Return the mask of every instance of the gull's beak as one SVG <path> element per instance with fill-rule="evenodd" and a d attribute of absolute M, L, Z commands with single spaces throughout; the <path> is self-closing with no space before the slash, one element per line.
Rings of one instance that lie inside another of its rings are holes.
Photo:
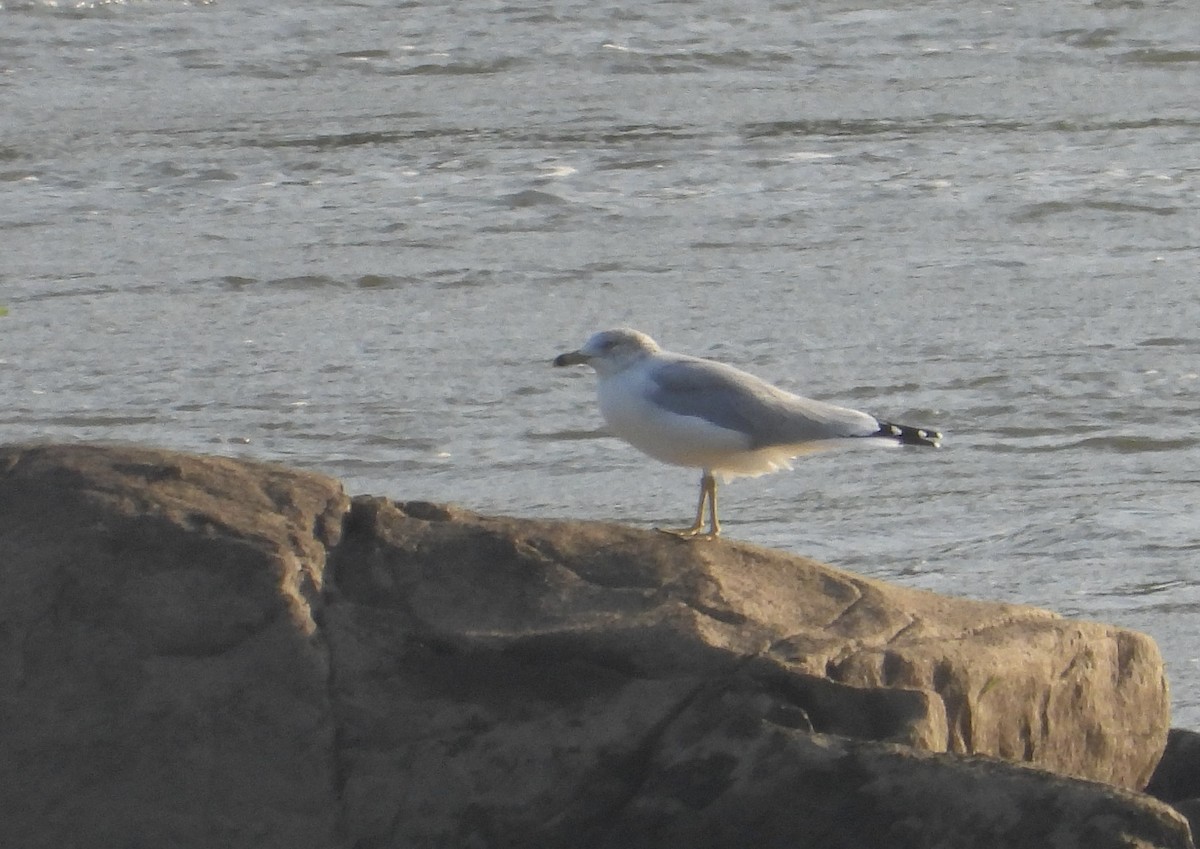
<path fill-rule="evenodd" d="M 588 363 L 591 358 L 580 351 L 576 350 L 558 355 L 553 362 L 554 367 L 561 367 Z"/>

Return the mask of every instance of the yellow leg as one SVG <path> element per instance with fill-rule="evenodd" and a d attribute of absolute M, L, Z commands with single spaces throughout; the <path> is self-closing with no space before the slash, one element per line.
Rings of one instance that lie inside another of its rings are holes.
<path fill-rule="evenodd" d="M 720 535 L 720 528 L 717 513 L 716 479 L 710 470 L 705 469 L 700 482 L 700 494 L 695 519 L 692 525 L 686 528 L 678 529 L 671 529 L 659 528 L 661 532 L 684 538 L 694 538 L 711 539 Z M 709 521 L 709 529 L 707 533 L 703 532 L 706 502 L 708 507 Z"/>
<path fill-rule="evenodd" d="M 702 486 L 707 483 L 709 497 L 710 529 L 708 536 L 710 538 L 714 538 L 720 535 L 720 525 L 718 520 L 717 499 L 717 486 L 715 477 L 711 473 L 706 471 L 706 475 L 702 482 Z"/>

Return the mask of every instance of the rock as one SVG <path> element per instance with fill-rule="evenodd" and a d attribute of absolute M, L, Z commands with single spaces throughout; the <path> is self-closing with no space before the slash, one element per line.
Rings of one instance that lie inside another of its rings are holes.
<path fill-rule="evenodd" d="M 920 760 L 929 775 L 900 794 L 905 803 L 884 805 L 879 786 L 899 794 L 907 748 L 812 741 L 811 730 L 939 751 L 1025 740 L 1015 754 L 1070 774 L 1143 783 L 1162 747 L 1167 721 L 1161 662 L 1151 640 L 1118 629 L 1067 621 L 1031 608 L 949 599 L 870 581 L 809 561 L 740 544 L 706 545 L 609 525 L 486 518 L 458 510 L 357 497 L 342 542 L 329 561 L 337 585 L 327 607 L 336 703 L 343 705 L 345 797 L 372 800 L 371 807 L 347 812 L 351 836 L 370 845 L 495 845 L 502 835 L 526 835 L 511 846 L 569 845 L 571 835 L 587 845 L 1051 846 L 1124 845 L 1124 823 L 1155 845 L 1188 845 L 1181 821 L 1165 808 L 1114 791 L 1100 804 L 1095 787 L 995 762 L 964 767 L 959 759 Z M 873 838 L 880 824 L 898 815 L 913 833 L 883 845 Z M 818 825 L 843 828 L 843 838 L 798 843 Z M 704 724 L 722 728 L 720 751 L 706 752 L 712 742 Z M 974 820 L 994 823 L 978 842 L 966 826 Z M 1000 774 L 1005 791 L 989 799 L 987 783 Z M 1054 811 L 1034 824 L 1024 808 Z M 915 834 L 936 821 L 938 837 Z M 802 801 L 811 790 L 821 802 L 809 808 Z M 853 751 L 849 759 L 820 752 Z M 769 815 L 778 803 L 788 816 Z"/>
<path fill-rule="evenodd" d="M 736 543 L 696 543 L 605 524 L 486 518 L 445 506 L 359 497 L 350 504 L 335 480 L 273 466 L 140 448 L 0 447 L 0 795 L 0 845 L 65 849 L 94 845 L 206 847 L 589 846 L 1189 847 L 1186 823 L 1166 806 L 1126 791 L 1143 785 L 1166 741 L 1167 701 L 1161 661 L 1150 639 L 1119 629 L 1065 620 L 1031 608 L 946 598 L 875 582 L 807 560 Z M 1045 769 L 962 755 L 998 755 Z"/>
<path fill-rule="evenodd" d="M 775 726 L 747 703 L 728 697 L 715 703 L 700 699 L 672 723 L 670 733 L 661 737 L 635 797 L 604 820 L 599 841 L 589 844 L 606 849 L 677 847 L 809 846 L 825 849 L 876 849 L 882 847 L 991 847 L 1007 849 L 1125 849 L 1155 846 L 1190 847 L 1190 839 L 1178 816 L 1164 805 L 1148 803 L 1131 793 L 988 759 L 919 752 L 905 747 L 793 731 Z"/>
<path fill-rule="evenodd" d="M 1149 795 L 1169 803 L 1189 821 L 1193 834 L 1200 828 L 1200 733 L 1184 729 L 1172 728 L 1169 732 L 1165 751 L 1145 791 Z"/>
<path fill-rule="evenodd" d="M 1192 834 L 1195 835 L 1200 824 L 1200 798 L 1192 798 L 1171 803 L 1171 807 L 1180 814 L 1187 820 Z"/>
<path fill-rule="evenodd" d="M 323 577 L 325 546 L 335 543 L 348 500 L 333 480 L 265 465 L 132 448 L 45 447 L 0 449 L 0 799 L 0 845 L 14 847 L 181 846 L 334 846 L 338 814 L 333 753 L 336 730 L 328 696 L 328 656 L 315 624 Z"/>
<path fill-rule="evenodd" d="M 1184 729 L 1172 728 L 1169 732 L 1164 753 L 1147 786 L 1145 792 L 1167 802 L 1173 803 L 1191 799 L 1200 799 L 1200 733 Z"/>
<path fill-rule="evenodd" d="M 340 603 L 396 608 L 391 627 L 459 646 L 512 646 L 524 651 L 576 657 L 611 656 L 645 676 L 662 676 L 685 667 L 709 676 L 746 663 L 803 695 L 816 730 L 908 744 L 935 751 L 993 755 L 1131 789 L 1143 788 L 1165 745 L 1169 706 L 1161 658 L 1153 641 L 1141 634 L 1102 625 L 1066 620 L 1036 608 L 949 598 L 869 580 L 808 560 L 741 544 L 699 545 L 637 530 L 598 524 L 484 518 L 462 511 L 429 512 L 360 497 L 346 539 L 333 557 Z"/>

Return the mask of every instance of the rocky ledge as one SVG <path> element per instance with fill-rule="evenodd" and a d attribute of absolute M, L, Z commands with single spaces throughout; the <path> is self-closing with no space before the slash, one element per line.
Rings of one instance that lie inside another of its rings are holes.
<path fill-rule="evenodd" d="M 1168 742 L 1169 706 L 1162 660 L 1148 636 L 1105 625 L 1069 620 L 1040 609 L 944 597 L 864 578 L 806 559 L 735 542 L 693 543 L 616 525 L 484 517 L 449 506 L 348 496 L 334 479 L 271 465 L 129 447 L 13 446 L 0 449 L 0 772 L 0 845 L 26 847 L 345 847 L 862 847 L 1192 847 L 1188 824 L 1175 809 L 1143 793 Z M 1196 771 L 1179 760 L 1159 771 L 1160 797 L 1187 807 Z M 1187 732 L 1173 732 L 1174 750 L 1192 758 Z"/>

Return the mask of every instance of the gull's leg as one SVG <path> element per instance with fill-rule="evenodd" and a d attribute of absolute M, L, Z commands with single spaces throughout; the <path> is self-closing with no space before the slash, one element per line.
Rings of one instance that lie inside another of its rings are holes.
<path fill-rule="evenodd" d="M 661 532 L 684 538 L 693 538 L 697 537 L 710 538 L 719 534 L 719 525 L 716 518 L 716 481 L 710 470 L 705 469 L 700 482 L 700 494 L 695 519 L 692 525 L 686 528 L 678 529 L 658 528 Z M 709 507 L 710 529 L 709 533 L 703 533 L 704 519 L 706 503 Z"/>
<path fill-rule="evenodd" d="M 707 536 L 710 538 L 714 538 L 720 535 L 720 525 L 718 520 L 717 499 L 717 488 L 716 479 L 710 471 L 705 470 L 705 475 L 702 481 L 702 487 L 707 486 L 709 506 L 709 514 L 710 520 L 709 524 L 710 530 Z"/>

